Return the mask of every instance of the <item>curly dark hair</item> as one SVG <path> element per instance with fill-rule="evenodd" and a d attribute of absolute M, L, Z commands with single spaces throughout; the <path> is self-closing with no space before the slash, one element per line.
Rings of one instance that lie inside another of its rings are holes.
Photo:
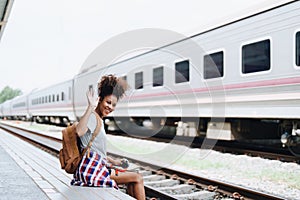
<path fill-rule="evenodd" d="M 118 100 L 124 96 L 126 91 L 129 87 L 127 83 L 123 78 L 119 78 L 114 75 L 110 74 L 111 75 L 107 75 L 103 76 L 98 84 L 98 95 L 100 98 L 100 100 L 103 100 L 105 96 L 112 95 L 112 94 L 116 96 Z"/>

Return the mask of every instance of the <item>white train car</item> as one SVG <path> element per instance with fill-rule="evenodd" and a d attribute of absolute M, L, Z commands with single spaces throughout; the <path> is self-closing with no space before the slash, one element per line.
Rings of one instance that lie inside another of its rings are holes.
<path fill-rule="evenodd" d="M 27 95 L 22 95 L 15 98 L 11 101 L 11 114 L 14 118 L 15 119 L 28 120 L 30 117 L 28 113 L 28 95 L 30 94 L 25 94 Z"/>
<path fill-rule="evenodd" d="M 252 138 L 253 127 L 258 131 L 253 138 L 263 138 L 268 136 L 277 138 L 279 128 L 284 132 L 290 132 L 300 127 L 300 20 L 300 1 L 294 1 L 195 35 L 191 37 L 109 66 L 100 68 L 77 76 L 75 87 L 75 105 L 76 115 L 82 114 L 84 101 L 86 102 L 85 92 L 89 84 L 94 84 L 102 74 L 107 73 L 125 76 L 132 89 L 126 98 L 120 102 L 112 117 L 116 119 L 129 116 L 142 119 L 142 124 L 149 118 L 153 118 L 151 126 L 158 127 L 169 119 L 173 122 L 183 121 L 193 128 L 191 132 L 195 133 L 195 127 L 206 131 L 208 137 L 226 139 Z M 264 133 L 266 127 L 274 127 L 268 133 Z"/>
<path fill-rule="evenodd" d="M 68 121 L 72 121 L 76 120 L 73 110 L 73 95 L 72 97 L 73 89 L 73 80 L 69 80 L 64 82 L 42 89 L 34 91 L 30 94 L 28 100 L 29 104 L 28 111 L 30 116 L 35 120 L 41 122 L 48 121 L 52 123 L 67 123 Z"/>
<path fill-rule="evenodd" d="M 3 113 L 3 106 L 4 105 L 0 104 L 0 119 L 2 119 Z"/>
<path fill-rule="evenodd" d="M 8 100 L 1 104 L 1 115 L 2 113 L 1 117 L 4 118 L 8 119 L 12 118 L 11 111 L 11 101 L 13 100 Z"/>
<path fill-rule="evenodd" d="M 194 36 L 188 39 L 159 49 L 110 67 L 107 71 L 114 73 L 128 71 L 127 80 L 135 89 L 129 99 L 130 115 L 137 116 L 161 115 L 161 113 L 149 113 L 154 106 L 163 105 L 167 116 L 178 116 L 197 117 L 212 116 L 230 118 L 273 118 L 300 119 L 300 94 L 300 73 L 299 58 L 300 24 L 300 1 L 261 13 Z M 217 104 L 224 102 L 224 110 L 217 113 L 211 112 L 215 102 Z M 158 70 L 160 70 L 161 86 L 154 86 Z M 181 102 L 171 100 L 174 95 Z M 192 47 L 194 41 L 200 48 Z M 184 112 L 179 110 L 179 106 L 184 107 Z"/>

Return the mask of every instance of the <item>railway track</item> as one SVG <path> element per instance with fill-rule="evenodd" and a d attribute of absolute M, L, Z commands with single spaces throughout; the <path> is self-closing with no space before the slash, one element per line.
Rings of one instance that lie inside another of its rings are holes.
<path fill-rule="evenodd" d="M 239 186 L 219 181 L 209 179 L 166 168 L 150 163 L 142 162 L 133 158 L 126 158 L 132 163 L 130 169 L 142 174 L 143 174 L 146 194 L 148 199 L 159 199 L 163 200 L 176 199 L 246 199 L 281 199 L 283 198 L 258 191 L 256 191 Z M 47 135 L 41 135 L 40 133 L 33 131 L 29 131 L 25 129 L 1 123 L 0 127 L 11 133 L 16 134 L 26 140 L 31 142 L 50 153 L 51 153 L 58 157 L 58 153 L 61 147 L 61 140 Z M 109 153 L 115 157 L 119 157 L 119 155 Z"/>

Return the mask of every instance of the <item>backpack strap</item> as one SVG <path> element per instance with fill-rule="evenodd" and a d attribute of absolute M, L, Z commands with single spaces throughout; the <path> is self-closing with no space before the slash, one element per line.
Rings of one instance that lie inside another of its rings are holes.
<path fill-rule="evenodd" d="M 101 129 L 101 124 L 102 126 L 101 120 L 98 114 L 94 111 L 91 112 L 96 116 L 97 124 L 97 125 L 88 144 L 86 150 L 87 148 L 87 158 L 89 158 L 90 150 L 91 147 L 94 140 L 99 133 Z"/>

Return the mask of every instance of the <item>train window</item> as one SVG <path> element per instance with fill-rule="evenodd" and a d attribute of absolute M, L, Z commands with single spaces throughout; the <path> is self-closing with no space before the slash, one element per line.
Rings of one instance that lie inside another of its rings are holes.
<path fill-rule="evenodd" d="M 51 95 L 48 96 L 49 100 L 49 103 L 51 103 Z"/>
<path fill-rule="evenodd" d="M 177 83 L 188 82 L 189 80 L 189 62 L 190 61 L 186 60 L 184 61 L 183 61 L 175 63 L 175 83 Z"/>
<path fill-rule="evenodd" d="M 251 73 L 256 72 L 265 71 L 270 69 L 270 40 L 268 39 L 262 41 L 245 45 L 242 48 L 242 72 L 245 73 Z"/>
<path fill-rule="evenodd" d="M 156 67 L 158 68 L 154 68 L 153 71 L 153 87 L 159 86 L 163 86 L 164 81 L 163 76 L 164 75 L 163 71 L 163 67 Z"/>
<path fill-rule="evenodd" d="M 300 66 L 300 32 L 297 32 L 296 35 L 296 65 L 299 66 Z"/>
<path fill-rule="evenodd" d="M 55 95 L 53 93 L 52 98 L 52 102 L 55 102 Z"/>
<path fill-rule="evenodd" d="M 127 76 L 125 75 L 120 78 L 126 81 L 127 81 Z"/>
<path fill-rule="evenodd" d="M 12 108 L 13 106 L 13 108 L 24 107 L 26 106 L 26 103 L 25 102 L 21 102 L 19 103 L 13 104 Z"/>
<path fill-rule="evenodd" d="M 223 51 L 219 51 L 221 52 L 218 52 L 210 54 L 204 56 L 204 79 L 210 79 L 219 77 L 223 77 L 224 59 Z"/>
<path fill-rule="evenodd" d="M 137 72 L 139 73 L 135 73 L 135 89 L 142 89 L 143 87 L 143 72 Z"/>
<path fill-rule="evenodd" d="M 64 92 L 61 92 L 61 101 L 64 101 Z"/>
<path fill-rule="evenodd" d="M 44 98 L 45 98 L 45 103 L 48 103 L 48 99 L 46 95 Z"/>
<path fill-rule="evenodd" d="M 93 92 L 93 85 L 89 85 L 88 90 L 91 92 Z"/>
<path fill-rule="evenodd" d="M 59 101 L 59 94 L 57 94 L 56 97 L 56 101 Z"/>
<path fill-rule="evenodd" d="M 71 87 L 69 87 L 68 96 L 69 96 L 69 100 L 71 100 Z"/>

